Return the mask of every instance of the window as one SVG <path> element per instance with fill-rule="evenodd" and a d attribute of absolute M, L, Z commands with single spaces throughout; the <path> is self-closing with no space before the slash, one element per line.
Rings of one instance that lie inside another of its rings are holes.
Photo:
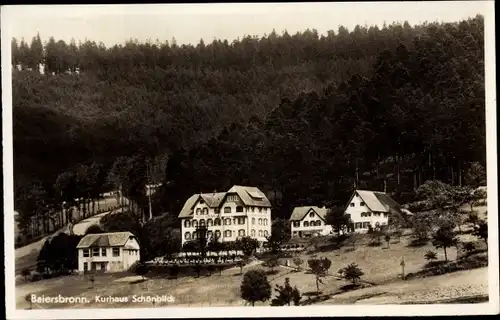
<path fill-rule="evenodd" d="M 216 230 L 215 233 L 215 238 L 218 239 L 221 237 L 221 231 L 220 230 Z"/>
<path fill-rule="evenodd" d="M 254 212 L 254 207 L 251 207 L 251 212 Z"/>
<path fill-rule="evenodd" d="M 200 200 L 199 202 L 200 204 L 204 204 L 205 203 L 204 200 Z"/>
<path fill-rule="evenodd" d="M 388 217 L 388 213 L 384 213 L 384 215 L 383 213 L 384 217 Z"/>
<path fill-rule="evenodd" d="M 362 223 L 358 222 L 360 223 L 355 223 L 355 228 L 358 229 L 362 228 Z"/>
<path fill-rule="evenodd" d="M 365 229 L 369 227 L 370 223 L 371 222 L 363 222 L 363 228 L 365 228 Z"/>
<path fill-rule="evenodd" d="M 255 225 L 255 218 L 252 218 L 252 225 Z"/>
<path fill-rule="evenodd" d="M 187 240 L 190 240 L 191 236 L 190 237 L 190 232 L 186 232 L 184 237 L 186 241 Z"/>
<path fill-rule="evenodd" d="M 204 219 L 200 219 L 200 221 L 199 225 L 201 226 L 205 226 L 205 220 Z"/>
<path fill-rule="evenodd" d="M 209 211 L 208 208 L 204 208 L 203 210 L 203 214 L 206 215 L 208 215 Z"/>
<path fill-rule="evenodd" d="M 227 218 L 224 220 L 224 225 L 231 225 L 231 219 Z"/>
<path fill-rule="evenodd" d="M 365 206 L 365 203 L 364 202 L 360 202 L 360 206 Z"/>
<path fill-rule="evenodd" d="M 241 229 L 238 231 L 238 236 L 243 237 L 245 237 L 245 230 Z"/>
<path fill-rule="evenodd" d="M 235 202 L 238 201 L 238 196 L 236 195 L 228 195 L 227 200 L 231 202 Z"/>
<path fill-rule="evenodd" d="M 231 237 L 231 230 L 226 230 L 224 233 L 224 237 Z"/>
<path fill-rule="evenodd" d="M 192 240 L 196 240 L 198 238 L 198 234 L 195 230 L 192 234 Z"/>
<path fill-rule="evenodd" d="M 259 213 L 263 212 L 262 211 L 262 208 L 260 206 L 259 208 Z"/>
<path fill-rule="evenodd" d="M 258 225 L 262 225 L 262 220 L 260 217 L 258 220 Z"/>
<path fill-rule="evenodd" d="M 101 248 L 93 248 L 92 251 L 92 256 L 99 256 L 100 251 L 99 249 Z"/>
<path fill-rule="evenodd" d="M 259 237 L 262 237 L 263 235 L 263 231 L 261 230 L 260 229 L 258 235 L 259 233 Z"/>
<path fill-rule="evenodd" d="M 224 213 L 231 213 L 231 207 L 224 207 Z"/>
<path fill-rule="evenodd" d="M 217 218 L 214 220 L 214 225 L 216 226 L 220 226 L 221 224 L 221 219 Z"/>
<path fill-rule="evenodd" d="M 307 221 L 304 222 L 304 227 L 309 227 L 309 222 Z"/>
<path fill-rule="evenodd" d="M 198 225 L 198 221 L 197 220 L 193 220 L 192 223 L 192 227 L 197 227 Z"/>
<path fill-rule="evenodd" d="M 264 232 L 264 236 L 267 237 L 268 236 L 268 232 L 266 229 Z"/>
<path fill-rule="evenodd" d="M 238 219 L 238 224 L 241 224 L 239 225 L 245 224 L 245 218 L 243 217 L 239 218 Z"/>
<path fill-rule="evenodd" d="M 374 212 L 373 215 L 375 216 L 379 216 L 382 214 L 379 212 Z"/>
<path fill-rule="evenodd" d="M 310 212 L 309 217 L 312 217 L 310 218 L 314 217 L 314 212 Z"/>
<path fill-rule="evenodd" d="M 113 257 L 117 257 L 120 256 L 120 249 L 118 248 L 113 248 Z"/>
<path fill-rule="evenodd" d="M 88 257 L 90 256 L 90 252 L 89 249 L 83 249 L 83 257 Z"/>
<path fill-rule="evenodd" d="M 188 228 L 192 225 L 191 224 L 189 220 L 185 220 L 184 225 L 187 229 Z"/>
<path fill-rule="evenodd" d="M 85 262 L 84 261 L 83 266 L 84 271 L 88 271 L 88 264 L 89 263 Z"/>
<path fill-rule="evenodd" d="M 215 208 L 214 211 L 215 214 L 220 214 L 220 208 Z"/>
<path fill-rule="evenodd" d="M 251 232 L 251 236 L 254 237 L 255 237 L 256 233 L 254 229 L 252 229 Z"/>
<path fill-rule="evenodd" d="M 101 256 L 106 257 L 107 255 L 107 249 L 105 248 L 101 248 Z"/>
<path fill-rule="evenodd" d="M 207 222 L 207 226 L 213 226 L 213 220 L 212 219 L 208 219 Z"/>
<path fill-rule="evenodd" d="M 267 225 L 267 219 L 263 219 L 263 222 L 266 227 Z"/>
<path fill-rule="evenodd" d="M 243 212 L 243 207 L 241 206 L 237 206 L 236 208 L 236 212 L 239 212 L 237 213 Z"/>
<path fill-rule="evenodd" d="M 213 231 L 208 231 L 207 234 L 207 238 L 212 238 L 213 234 Z"/>
<path fill-rule="evenodd" d="M 321 226 L 321 221 L 319 220 L 316 221 L 316 226 Z"/>
<path fill-rule="evenodd" d="M 201 209 L 199 208 L 197 209 L 196 210 L 196 215 L 200 215 L 201 213 Z"/>
<path fill-rule="evenodd" d="M 350 206 L 353 207 L 356 205 L 353 203 L 351 203 Z"/>
<path fill-rule="evenodd" d="M 294 221 L 293 224 L 294 227 L 300 227 L 300 221 Z"/>

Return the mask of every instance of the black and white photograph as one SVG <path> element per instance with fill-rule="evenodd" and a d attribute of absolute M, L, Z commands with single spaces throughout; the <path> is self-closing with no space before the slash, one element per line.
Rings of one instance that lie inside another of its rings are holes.
<path fill-rule="evenodd" d="M 92 5 L 18 5 L 1 7 L 4 216 L 6 306 L 8 319 L 207 317 L 458 315 L 498 314 L 499 310 L 495 26 L 493 1 L 405 1 L 397 2 L 239 3 Z"/>

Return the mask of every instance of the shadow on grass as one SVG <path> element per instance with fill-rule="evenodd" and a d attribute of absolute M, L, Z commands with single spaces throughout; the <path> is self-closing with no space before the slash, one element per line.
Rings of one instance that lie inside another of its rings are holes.
<path fill-rule="evenodd" d="M 266 270 L 266 275 L 275 275 L 279 273 L 279 270 L 268 270 L 267 272 Z"/>
<path fill-rule="evenodd" d="M 139 279 L 134 281 L 128 282 L 131 284 L 136 284 L 141 283 L 146 281 L 148 279 L 142 278 L 144 279 Z"/>
<path fill-rule="evenodd" d="M 319 291 L 319 293 L 316 291 L 307 291 L 309 292 L 304 292 L 302 295 L 306 297 L 313 297 L 313 296 L 315 297 L 322 294 L 322 291 Z"/>
<path fill-rule="evenodd" d="M 415 240 L 411 240 L 407 245 L 407 247 L 421 247 L 427 245 L 429 241 L 428 239 L 413 239 Z"/>

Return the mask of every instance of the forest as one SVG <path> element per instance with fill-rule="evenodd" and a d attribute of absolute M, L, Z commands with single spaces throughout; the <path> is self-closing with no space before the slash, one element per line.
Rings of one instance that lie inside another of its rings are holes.
<path fill-rule="evenodd" d="M 390 192 L 402 204 L 427 180 L 439 180 L 454 185 L 470 184 L 481 185 L 486 181 L 466 181 L 473 170 L 486 165 L 484 63 L 484 18 L 479 16 L 458 22 L 433 23 L 411 26 L 407 23 L 378 26 L 357 26 L 352 30 L 342 27 L 321 36 L 315 29 L 294 34 L 273 32 L 260 38 L 246 35 L 232 42 L 221 40 L 193 45 L 178 45 L 175 40 L 140 43 L 134 40 L 110 47 L 91 41 L 66 43 L 52 38 L 44 44 L 37 34 L 30 42 L 24 39 L 12 39 L 15 209 L 20 213 L 23 229 L 31 216 L 45 217 L 60 209 L 60 202 L 79 198 L 96 199 L 102 192 L 121 187 L 125 196 L 146 209 L 145 183 L 162 182 L 162 188 L 153 196 L 154 215 L 168 214 L 176 216 L 187 198 L 194 193 L 228 190 L 234 184 L 256 186 L 268 194 L 273 204 L 273 216 L 287 218 L 295 205 L 343 205 L 355 188 Z"/>

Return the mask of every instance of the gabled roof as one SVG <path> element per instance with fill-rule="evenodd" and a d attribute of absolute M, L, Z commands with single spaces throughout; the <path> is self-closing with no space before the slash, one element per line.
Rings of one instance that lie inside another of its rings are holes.
<path fill-rule="evenodd" d="M 326 217 L 328 210 L 326 207 L 320 208 L 316 206 L 303 206 L 301 207 L 295 207 L 289 220 L 292 221 L 301 221 L 311 210 L 313 211 L 324 220 L 326 220 Z"/>
<path fill-rule="evenodd" d="M 114 232 L 112 233 L 88 234 L 82 238 L 76 248 L 104 247 L 113 246 L 124 246 L 130 237 L 136 237 L 130 232 Z"/>
<path fill-rule="evenodd" d="M 368 209 L 375 212 L 387 212 L 387 213 L 392 211 L 401 212 L 401 206 L 388 195 L 386 193 L 377 191 L 355 190 L 353 197 L 357 193 L 365 203 Z M 352 202 L 352 196 L 351 199 Z"/>
<path fill-rule="evenodd" d="M 214 208 L 215 208 L 219 207 L 226 194 L 227 193 L 203 193 L 205 194 L 200 194 L 200 195 L 209 207 Z"/>
<path fill-rule="evenodd" d="M 235 185 L 226 193 L 237 193 L 245 205 L 250 206 L 271 207 L 271 204 L 265 195 L 262 191 L 255 187 L 241 186 Z"/>
<path fill-rule="evenodd" d="M 185 203 L 178 217 L 181 218 L 188 218 L 192 216 L 193 212 L 193 208 L 200 198 L 204 200 L 210 208 L 215 208 L 220 207 L 227 194 L 234 193 L 239 196 L 244 205 L 248 206 L 271 207 L 271 203 L 267 198 L 264 193 L 255 187 L 240 186 L 234 185 L 228 192 L 218 193 L 205 193 L 192 195 Z"/>

